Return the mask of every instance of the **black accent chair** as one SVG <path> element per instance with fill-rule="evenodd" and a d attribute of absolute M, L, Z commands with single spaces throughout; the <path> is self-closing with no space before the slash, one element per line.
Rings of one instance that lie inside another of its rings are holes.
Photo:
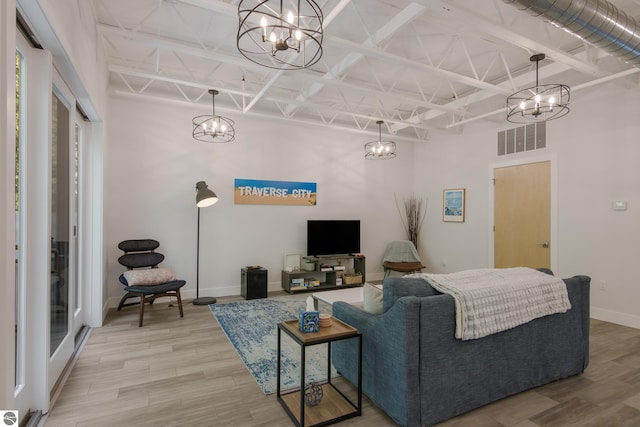
<path fill-rule="evenodd" d="M 148 280 L 152 283 L 140 283 L 140 279 L 133 283 L 129 283 L 133 278 L 125 272 L 119 276 L 119 280 L 124 286 L 126 293 L 122 298 L 118 307 L 118 312 L 123 307 L 140 304 L 139 327 L 143 326 L 144 309 L 145 303 L 153 304 L 156 298 L 176 296 L 180 317 L 184 317 L 180 289 L 187 283 L 183 280 L 178 280 L 171 274 L 166 274 L 167 269 L 162 269 L 164 274 L 156 274 L 156 278 Z M 138 239 L 134 240 L 126 240 L 119 243 L 118 248 L 126 253 L 118 258 L 118 262 L 130 271 L 136 270 L 139 278 L 145 275 L 152 276 L 156 273 L 160 273 L 160 270 L 154 271 L 164 259 L 164 255 L 154 251 L 161 245 L 158 241 L 151 239 Z M 128 298 L 139 298 L 136 302 L 124 303 Z"/>

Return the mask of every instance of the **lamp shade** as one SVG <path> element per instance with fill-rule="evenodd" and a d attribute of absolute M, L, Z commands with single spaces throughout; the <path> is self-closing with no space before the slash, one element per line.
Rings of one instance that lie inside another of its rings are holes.
<path fill-rule="evenodd" d="M 198 208 L 206 207 L 210 206 L 218 202 L 218 198 L 216 194 L 210 189 L 208 187 L 205 181 L 199 181 L 196 185 L 197 194 L 196 195 L 196 204 Z"/>

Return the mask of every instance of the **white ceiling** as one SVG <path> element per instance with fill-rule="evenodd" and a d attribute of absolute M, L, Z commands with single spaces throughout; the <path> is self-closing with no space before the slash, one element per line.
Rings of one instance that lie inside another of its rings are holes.
<path fill-rule="evenodd" d="M 207 89 L 217 89 L 216 112 L 234 119 L 243 115 L 257 115 L 335 127 L 356 132 L 378 134 L 377 120 L 384 120 L 383 135 L 392 134 L 399 140 L 426 140 L 431 129 L 455 132 L 472 120 L 490 120 L 507 125 L 504 109 L 508 94 L 535 84 L 535 65 L 528 60 L 534 53 L 546 53 L 547 59 L 540 63 L 540 83 L 563 83 L 571 86 L 574 101 L 582 91 L 608 81 L 636 88 L 640 71 L 568 33 L 499 0 L 316 0 L 324 14 L 323 58 L 310 69 L 284 72 L 256 65 L 241 55 L 236 48 L 238 0 L 91 0 L 98 25 L 97 30 L 107 55 L 111 86 L 116 91 L 136 96 L 200 104 L 205 115 L 211 111 L 211 98 Z M 640 0 L 608 0 L 635 19 L 640 18 Z"/>

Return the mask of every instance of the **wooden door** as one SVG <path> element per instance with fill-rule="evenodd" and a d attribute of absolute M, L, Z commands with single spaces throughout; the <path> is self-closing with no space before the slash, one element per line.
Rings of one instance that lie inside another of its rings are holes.
<path fill-rule="evenodd" d="M 534 268 L 543 267 L 550 268 L 550 161 L 494 169 L 494 264 L 496 268 L 501 268 L 521 266 Z"/>

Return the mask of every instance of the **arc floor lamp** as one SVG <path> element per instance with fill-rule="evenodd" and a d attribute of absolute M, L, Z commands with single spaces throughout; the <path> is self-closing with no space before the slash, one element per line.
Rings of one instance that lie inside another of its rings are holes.
<path fill-rule="evenodd" d="M 217 203 L 219 199 L 215 193 L 210 189 L 208 187 L 205 181 L 199 181 L 196 185 L 196 205 L 198 209 L 197 222 L 197 253 L 196 257 L 197 261 L 196 286 L 196 297 L 193 301 L 193 305 L 207 305 L 216 303 L 216 297 L 199 297 L 199 263 L 200 255 L 199 257 L 200 225 L 200 208 L 207 207 Z"/>

